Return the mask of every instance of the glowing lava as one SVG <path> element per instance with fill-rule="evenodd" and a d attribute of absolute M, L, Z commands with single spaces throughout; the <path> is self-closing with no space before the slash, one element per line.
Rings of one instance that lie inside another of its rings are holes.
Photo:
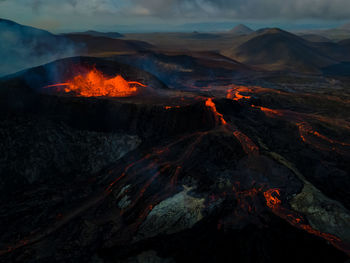
<path fill-rule="evenodd" d="M 323 135 L 316 131 L 312 130 L 312 128 L 308 123 L 304 122 L 296 123 L 296 126 L 297 124 L 299 130 L 300 136 L 304 142 L 309 143 L 308 139 L 307 141 L 307 136 L 310 135 L 312 135 L 320 139 L 329 143 L 332 147 L 328 148 L 334 150 L 335 148 L 334 144 L 335 145 L 338 145 L 345 146 L 349 147 L 350 145 L 349 143 L 339 141 L 331 139 Z M 327 148 L 324 148 L 318 147 L 325 150 L 327 150 Z"/>
<path fill-rule="evenodd" d="M 257 108 L 261 110 L 261 111 L 265 113 L 265 115 L 270 116 L 268 117 L 273 117 L 280 116 L 278 117 L 283 117 L 287 114 L 282 114 L 284 113 L 280 110 L 272 109 L 264 107 L 252 105 L 253 108 Z"/>
<path fill-rule="evenodd" d="M 286 93 L 279 90 L 277 90 L 268 88 L 264 88 L 259 86 L 240 86 L 232 84 L 233 85 L 230 85 L 231 88 L 227 90 L 227 94 L 225 98 L 230 99 L 237 101 L 244 99 L 248 100 L 252 98 L 251 96 L 252 94 L 263 93 L 264 93 L 285 94 Z"/>
<path fill-rule="evenodd" d="M 264 107 L 252 105 L 252 107 L 256 108 L 262 111 L 267 116 L 273 118 L 278 117 L 288 119 L 297 126 L 299 131 L 300 137 L 304 143 L 307 143 L 321 150 L 326 151 L 340 151 L 339 146 L 345 147 L 349 147 L 350 145 L 349 143 L 344 142 L 331 139 L 317 131 L 313 130 L 312 126 L 307 122 L 303 119 L 312 117 L 317 118 L 321 121 L 325 122 L 328 120 L 317 116 L 316 117 L 288 110 L 282 110 L 272 109 Z M 313 140 L 316 138 L 317 140 Z"/>
<path fill-rule="evenodd" d="M 223 115 L 217 111 L 216 106 L 212 99 L 213 98 L 208 98 L 205 103 L 205 105 L 211 109 L 219 121 L 221 123 L 219 124 L 226 125 L 227 123 L 223 117 Z"/>
<path fill-rule="evenodd" d="M 266 203 L 269 208 L 274 209 L 278 208 L 278 207 L 281 203 L 281 201 L 279 199 L 280 193 L 279 189 L 270 189 L 265 192 L 264 191 L 264 196 L 266 200 Z"/>
<path fill-rule="evenodd" d="M 342 242 L 342 240 L 337 237 L 333 235 L 328 233 L 324 233 L 318 230 L 313 228 L 308 224 L 306 223 L 304 218 L 300 215 L 293 211 L 283 207 L 280 198 L 281 193 L 279 189 L 269 189 L 263 193 L 266 200 L 266 205 L 271 209 L 273 213 L 282 218 L 292 225 L 296 227 L 304 230 L 311 234 L 318 236 L 328 241 L 336 247 L 343 251 L 349 255 L 350 255 L 350 251 L 348 245 Z"/>
<path fill-rule="evenodd" d="M 138 86 L 147 87 L 143 84 L 138 82 L 132 81 L 126 81 L 122 76 L 118 75 L 112 78 L 108 78 L 104 76 L 101 72 L 94 68 L 84 74 L 80 74 L 65 83 L 61 83 L 47 86 L 45 87 L 48 88 L 53 87 L 62 88 L 61 90 L 67 93 L 72 92 L 78 96 L 89 97 L 99 97 L 103 96 L 110 97 L 126 97 L 136 95 L 138 91 Z"/>
<path fill-rule="evenodd" d="M 239 141 L 245 153 L 249 155 L 255 155 L 259 154 L 259 149 L 253 142 L 250 138 L 243 133 L 237 130 L 232 134 L 239 140 Z"/>
<path fill-rule="evenodd" d="M 180 106 L 164 106 L 164 109 L 168 110 L 176 108 L 180 108 Z"/>
<path fill-rule="evenodd" d="M 237 101 L 243 99 L 251 99 L 251 96 L 247 95 L 242 95 L 241 92 L 249 93 L 253 93 L 253 88 L 248 87 L 244 86 L 236 86 L 233 88 L 228 90 L 227 93 L 227 99 L 231 99 Z"/>

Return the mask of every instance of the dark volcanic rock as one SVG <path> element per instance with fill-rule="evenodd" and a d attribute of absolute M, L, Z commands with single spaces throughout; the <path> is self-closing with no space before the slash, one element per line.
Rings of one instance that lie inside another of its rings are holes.
<path fill-rule="evenodd" d="M 51 181 L 52 182 L 60 182 L 87 174 L 94 174 L 98 172 L 103 168 L 113 163 L 128 152 L 135 149 L 142 141 L 136 136 L 131 136 L 123 134 L 111 133 L 93 132 L 73 129 L 63 124 L 59 124 L 43 118 L 14 117 L 10 120 L 5 120 L 0 123 L 0 146 L 2 150 L 0 156 L 0 174 L 6 174 L 19 176 L 16 178 L 12 177 L 4 177 L 0 184 L 2 187 L 2 194 L 8 191 L 11 184 L 27 185 Z M 16 161 L 20 158 L 21 162 Z"/>
<path fill-rule="evenodd" d="M 244 262 L 344 262 L 347 258 L 349 235 L 349 212 L 341 203 L 331 199 L 347 198 L 342 188 L 340 195 L 332 195 L 332 191 L 341 184 L 335 180 L 326 185 L 311 174 L 324 168 L 327 160 L 331 161 L 324 176 L 336 173 L 343 179 L 348 171 L 340 168 L 341 159 L 347 156 L 347 144 L 341 146 L 302 130 L 315 124 L 305 117 L 303 126 L 298 126 L 301 114 L 281 111 L 272 116 L 264 113 L 259 106 L 252 106 L 246 98 L 239 101 L 207 97 L 208 93 L 170 90 L 151 74 L 116 62 L 90 58 L 73 58 L 30 70 L 1 80 L 0 84 L 0 144 L 4 151 L 0 155 L 1 200 L 0 205 L 0 259 L 5 262 L 223 262 L 231 261 Z M 71 65 L 76 64 L 88 66 L 93 63 L 106 75 L 122 74 L 126 79 L 140 81 L 148 86 L 138 94 L 125 98 L 86 98 L 43 89 L 45 85 L 64 81 L 72 76 Z M 262 95 L 254 101 L 256 105 L 265 105 L 275 101 Z M 336 155 L 327 152 L 327 143 L 332 143 L 337 151 Z M 322 166 L 316 169 L 310 160 L 322 160 Z M 318 190 L 323 186 L 327 195 Z"/>

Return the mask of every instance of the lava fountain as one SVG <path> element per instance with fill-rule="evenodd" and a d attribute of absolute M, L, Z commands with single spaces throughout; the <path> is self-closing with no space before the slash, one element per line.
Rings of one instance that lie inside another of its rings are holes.
<path fill-rule="evenodd" d="M 110 97 L 127 97 L 132 96 L 137 94 L 140 86 L 145 87 L 147 86 L 139 82 L 133 81 L 128 81 L 124 79 L 121 75 L 116 75 L 115 77 L 109 78 L 105 76 L 99 71 L 95 67 L 85 74 L 81 74 L 77 75 L 70 80 L 64 83 L 60 83 L 52 85 L 47 86 L 44 88 L 56 88 L 60 91 L 68 93 L 73 93 L 78 96 L 87 97 L 99 97 L 103 96 Z"/>

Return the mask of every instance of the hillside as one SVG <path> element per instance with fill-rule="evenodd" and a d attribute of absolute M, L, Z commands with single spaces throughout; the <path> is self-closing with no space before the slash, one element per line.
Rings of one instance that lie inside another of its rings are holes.
<path fill-rule="evenodd" d="M 332 42 L 332 40 L 328 39 L 328 38 L 321 35 L 313 34 L 300 34 L 299 36 L 304 39 L 311 42 Z"/>
<path fill-rule="evenodd" d="M 127 52 L 143 50 L 148 49 L 152 47 L 152 45 L 142 41 L 128 40 L 124 40 L 114 39 L 106 37 L 97 37 L 88 35 L 76 34 L 66 34 L 65 37 L 66 37 L 77 45 L 84 46 L 84 54 L 110 53 L 111 52 Z"/>
<path fill-rule="evenodd" d="M 224 51 L 222 53 L 227 56 L 249 65 L 256 66 L 269 70 L 287 70 L 309 72 L 317 72 L 320 67 L 324 67 L 336 63 L 334 59 L 328 57 L 320 53 L 317 48 L 312 46 L 311 43 L 297 36 L 282 30 L 276 28 L 274 29 L 265 29 L 257 31 L 252 37 L 238 46 Z"/>

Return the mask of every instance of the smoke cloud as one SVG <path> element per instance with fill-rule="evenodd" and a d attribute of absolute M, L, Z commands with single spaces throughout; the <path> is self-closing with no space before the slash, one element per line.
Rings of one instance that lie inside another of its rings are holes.
<path fill-rule="evenodd" d="M 31 67 L 36 66 L 61 58 L 75 55 L 77 48 L 73 43 L 63 37 L 57 36 L 45 31 L 19 25 L 10 21 L 0 19 L 0 55 L 1 59 L 0 68 L 0 76 L 9 74 Z"/>

